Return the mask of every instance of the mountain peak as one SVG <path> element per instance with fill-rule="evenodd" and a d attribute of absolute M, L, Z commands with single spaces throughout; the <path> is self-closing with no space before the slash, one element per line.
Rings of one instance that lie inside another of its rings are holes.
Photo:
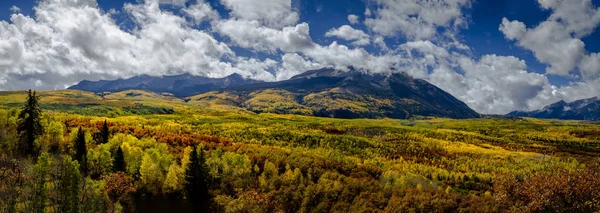
<path fill-rule="evenodd" d="M 230 79 L 242 80 L 245 79 L 243 76 L 237 73 L 234 73 L 230 75 L 225 78 Z"/>
<path fill-rule="evenodd" d="M 404 73 L 370 73 L 363 70 L 350 69 L 346 70 L 341 70 L 330 68 L 324 68 L 305 72 L 285 81 L 255 84 L 229 89 L 228 92 L 243 97 L 249 94 L 258 94 L 268 91 L 270 95 L 275 90 L 287 93 L 296 100 L 296 104 L 308 107 L 314 110 L 314 115 L 329 117 L 358 118 L 363 117 L 377 117 L 408 118 L 416 115 L 458 118 L 472 118 L 479 117 L 479 114 L 471 109 L 465 104 L 448 93 L 433 85 L 421 79 L 415 79 Z M 275 105 L 272 103 L 263 103 L 264 106 Z"/>
<path fill-rule="evenodd" d="M 535 118 L 563 119 L 574 120 L 600 120 L 600 99 L 597 97 L 591 97 L 593 98 L 584 99 L 571 102 L 570 103 L 563 100 L 557 102 L 549 105 L 540 110 L 525 112 L 517 111 L 507 114 L 507 116 L 536 117 Z"/>

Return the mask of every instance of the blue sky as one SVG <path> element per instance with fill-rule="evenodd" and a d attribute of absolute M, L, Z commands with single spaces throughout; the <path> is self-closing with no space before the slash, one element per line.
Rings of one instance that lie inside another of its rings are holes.
<path fill-rule="evenodd" d="M 93 80 L 123 78 L 141 74 L 164 75 L 187 73 L 217 77 L 238 73 L 246 77 L 269 81 L 283 80 L 307 70 L 323 67 L 335 67 L 341 69 L 352 66 L 371 72 L 389 72 L 392 68 L 429 81 L 454 95 L 479 112 L 500 114 L 515 110 L 531 110 L 559 100 L 569 101 L 600 95 L 600 30 L 596 29 L 600 22 L 600 0 L 448 0 L 433 1 L 409 0 L 266 0 L 262 1 L 238 0 L 2 0 L 0 5 L 0 86 L 2 90 L 34 88 L 41 89 L 61 89 L 84 79 Z M 351 21 L 350 15 L 356 16 L 356 21 Z"/>

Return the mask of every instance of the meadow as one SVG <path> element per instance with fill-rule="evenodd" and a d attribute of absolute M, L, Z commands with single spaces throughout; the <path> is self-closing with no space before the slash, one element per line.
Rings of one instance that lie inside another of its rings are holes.
<path fill-rule="evenodd" d="M 20 142 L 17 131 L 18 114 L 26 98 L 26 92 L 0 92 L 0 212 L 63 212 L 67 208 L 75 212 L 104 212 L 187 211 L 191 209 L 185 187 L 186 172 L 192 147 L 198 146 L 205 155 L 210 198 L 204 204 L 214 212 L 595 212 L 600 211 L 600 125 L 592 122 L 490 117 L 460 120 L 428 117 L 416 117 L 407 120 L 385 119 L 339 119 L 297 115 L 257 113 L 208 100 L 185 100 L 141 91 L 99 94 L 77 91 L 43 91 L 38 93 L 43 111 L 41 121 L 45 131 L 36 141 L 37 157 L 19 156 L 17 147 Z M 75 151 L 74 143 L 79 128 L 84 129 L 87 154 L 86 173 L 76 171 L 84 165 L 70 158 Z M 123 173 L 116 172 L 114 163 L 118 150 L 122 150 L 125 164 Z M 109 141 L 101 142 L 97 136 L 106 120 L 110 134 Z M 67 188 L 64 182 L 65 174 L 75 174 Z"/>

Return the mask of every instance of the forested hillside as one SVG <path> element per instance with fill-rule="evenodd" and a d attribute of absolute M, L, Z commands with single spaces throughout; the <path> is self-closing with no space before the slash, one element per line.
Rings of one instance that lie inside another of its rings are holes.
<path fill-rule="evenodd" d="M 40 103 L 31 103 L 25 92 L 0 92 L 0 212 L 190 212 L 361 212 L 595 212 L 600 210 L 600 125 L 578 121 L 563 121 L 532 119 L 485 118 L 460 120 L 419 116 L 409 120 L 383 119 L 337 119 L 297 115 L 257 114 L 251 111 L 222 107 L 218 103 L 209 107 L 143 92 L 114 93 L 99 97 L 91 93 L 72 91 L 38 92 Z M 36 104 L 32 109 L 41 109 L 38 119 L 28 109 Z M 30 124 L 41 124 L 40 131 L 31 131 Z"/>
<path fill-rule="evenodd" d="M 387 74 L 383 73 L 371 73 L 365 70 L 358 70 L 351 68 L 345 71 L 329 68 L 324 68 L 319 70 L 314 70 L 295 76 L 291 79 L 277 82 L 261 82 L 245 79 L 238 75 L 233 75 L 226 78 L 211 78 L 188 75 L 156 77 L 140 76 L 125 80 L 91 82 L 83 81 L 69 89 L 82 90 L 101 94 L 110 92 L 127 93 L 133 89 L 159 93 L 166 96 L 173 96 L 202 105 L 214 103 L 232 108 L 238 108 L 258 113 L 268 113 L 310 115 L 322 117 L 345 118 L 391 118 L 404 119 L 416 116 L 430 116 L 456 118 L 475 118 L 481 116 L 464 103 L 441 89 L 424 80 L 412 78 L 406 73 Z"/>

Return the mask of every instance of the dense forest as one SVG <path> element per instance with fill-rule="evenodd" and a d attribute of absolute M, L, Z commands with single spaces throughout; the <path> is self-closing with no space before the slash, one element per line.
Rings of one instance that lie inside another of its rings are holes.
<path fill-rule="evenodd" d="M 175 101 L 153 95 L 109 94 L 98 96 L 89 93 L 69 91 L 36 94 L 32 91 L 0 93 L 0 212 L 557 212 L 600 212 L 600 125 L 581 121 L 562 121 L 525 118 L 486 118 L 458 120 L 440 118 L 418 117 L 407 120 L 385 119 L 337 119 L 295 115 L 262 114 Z"/>

